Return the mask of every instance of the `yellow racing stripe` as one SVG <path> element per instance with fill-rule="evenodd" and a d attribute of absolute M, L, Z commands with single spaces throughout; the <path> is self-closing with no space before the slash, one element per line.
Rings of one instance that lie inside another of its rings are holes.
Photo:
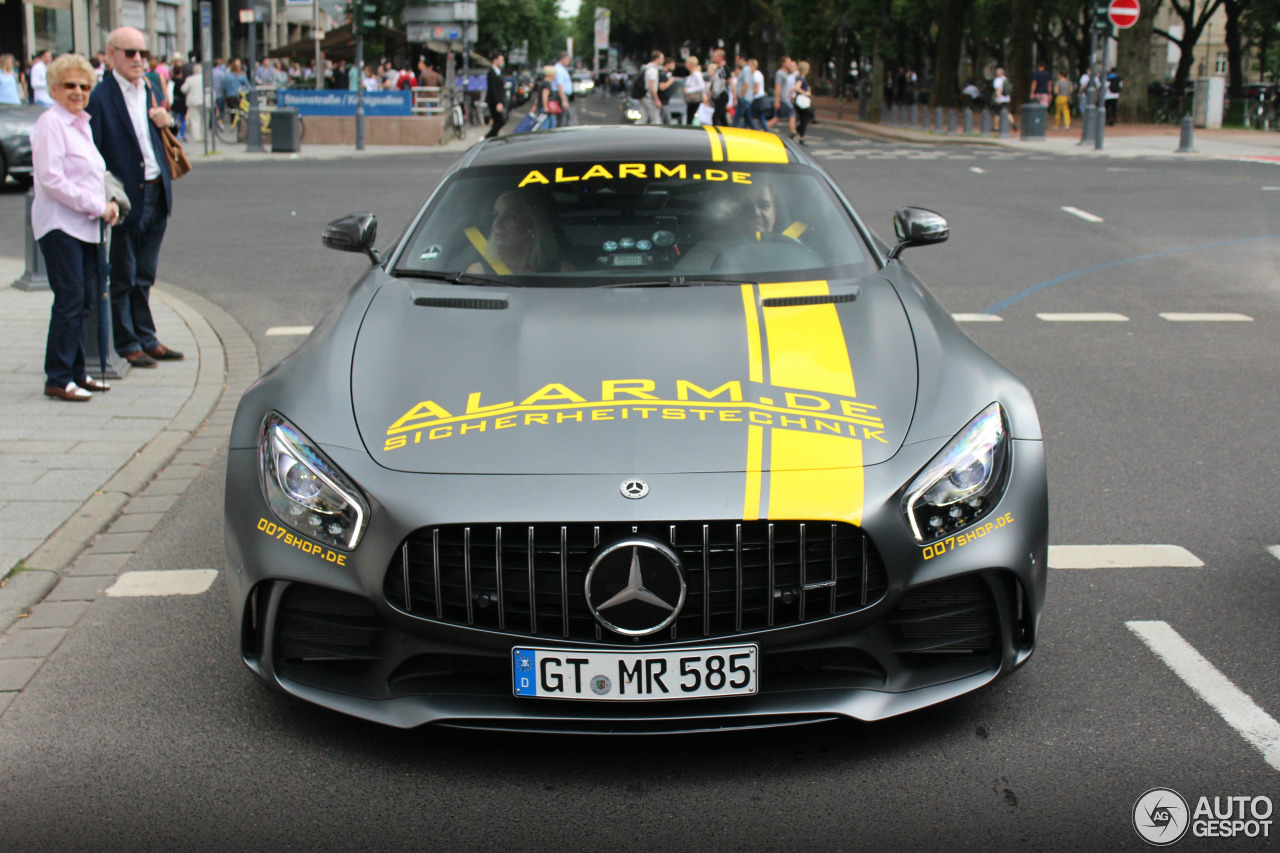
<path fill-rule="evenodd" d="M 729 162 L 772 163 L 787 163 L 789 159 L 786 149 L 780 138 L 774 134 L 739 128 L 723 127 L 718 129 L 724 139 Z"/>
<path fill-rule="evenodd" d="M 861 525 L 864 490 L 861 441 L 839 436 L 773 428 L 771 439 L 771 469 L 767 515 L 769 519 L 820 520 L 838 520 Z"/>
<path fill-rule="evenodd" d="M 710 145 L 712 161 L 719 162 L 724 159 L 723 155 L 721 138 L 715 127 L 710 125 L 703 125 L 704 129 L 708 134 Z"/>
<path fill-rule="evenodd" d="M 755 520 L 759 519 L 762 479 L 763 455 L 763 427 L 753 425 L 748 427 L 748 442 L 745 491 L 743 514 L 743 520 Z"/>
<path fill-rule="evenodd" d="M 768 345 L 770 380 L 773 385 L 821 392 L 851 398 L 857 397 L 846 343 L 836 306 L 829 304 L 763 308 Z M 761 299 L 798 296 L 825 295 L 830 291 L 826 281 L 760 284 Z"/>
<path fill-rule="evenodd" d="M 753 285 L 747 284 L 741 286 L 746 326 L 748 353 L 749 381 L 763 383 L 762 353 L 759 322 Z"/>
<path fill-rule="evenodd" d="M 767 517 L 773 519 L 832 519 L 861 524 L 864 499 L 862 441 L 848 437 L 786 429 L 780 426 L 770 427 L 769 444 Z M 854 378 L 841 322 L 835 304 L 763 308 L 770 384 L 786 388 L 806 390 L 850 398 L 856 397 Z M 829 294 L 827 281 L 760 284 L 760 299 Z M 752 507 L 752 487 L 756 488 L 755 505 L 759 508 L 761 484 L 756 482 L 748 469 L 744 510 Z"/>

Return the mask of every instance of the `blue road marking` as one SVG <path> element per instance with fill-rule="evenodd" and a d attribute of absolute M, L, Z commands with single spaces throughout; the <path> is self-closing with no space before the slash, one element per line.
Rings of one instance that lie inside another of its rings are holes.
<path fill-rule="evenodd" d="M 1131 258 L 1114 261 L 1066 274 L 1034 285 L 1020 292 L 1006 298 L 984 309 L 981 314 L 997 314 L 1028 297 L 1052 286 L 1069 280 L 1120 266 L 1166 256 L 1205 249 L 1222 247 L 1265 240 L 1280 239 L 1280 235 L 1262 236 L 1224 241 L 1161 251 Z"/>

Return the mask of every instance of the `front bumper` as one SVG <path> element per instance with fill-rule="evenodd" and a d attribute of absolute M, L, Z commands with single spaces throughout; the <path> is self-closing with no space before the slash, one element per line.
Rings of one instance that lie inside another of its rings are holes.
<path fill-rule="evenodd" d="M 898 509 L 898 487 L 938 450 L 937 446 L 905 446 L 890 463 L 867 468 L 863 529 L 881 556 L 887 580 L 882 596 L 859 609 L 798 624 L 659 643 L 653 649 L 753 643 L 760 647 L 760 693 L 754 697 L 628 702 L 599 702 L 516 698 L 511 689 L 511 648 L 530 643 L 529 634 L 438 622 L 400 611 L 384 594 L 387 573 L 407 536 L 424 526 L 465 521 L 474 523 L 591 521 L 607 511 L 616 522 L 732 517 L 732 495 L 740 493 L 741 474 L 650 476 L 651 498 L 604 507 L 582 496 L 617 493 L 616 477 L 552 476 L 537 478 L 537 501 L 519 500 L 511 489 L 529 487 L 529 479 L 406 474 L 376 467 L 364 453 L 325 448 L 336 463 L 368 491 L 373 510 L 367 535 L 353 554 L 338 554 L 297 537 L 267 535 L 275 520 L 260 494 L 255 451 L 232 450 L 228 460 L 226 545 L 232 615 L 245 662 L 257 674 L 291 694 L 337 711 L 403 728 L 429 723 L 480 728 L 567 732 L 681 732 L 794 724 L 841 718 L 875 720 L 907 712 L 970 692 L 1021 665 L 1033 652 L 1044 595 L 1047 548 L 1047 503 L 1041 442 L 1017 441 L 1008 488 L 992 515 L 1012 519 L 998 529 L 935 554 L 913 543 Z M 537 644 L 559 648 L 601 648 L 603 644 L 540 637 Z"/>

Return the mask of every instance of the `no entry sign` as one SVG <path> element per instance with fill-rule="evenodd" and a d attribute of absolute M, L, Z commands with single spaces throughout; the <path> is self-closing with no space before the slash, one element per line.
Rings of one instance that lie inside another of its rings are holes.
<path fill-rule="evenodd" d="M 1111 0 L 1108 7 L 1108 19 L 1119 29 L 1126 29 L 1132 27 L 1138 21 L 1140 9 L 1139 0 Z"/>

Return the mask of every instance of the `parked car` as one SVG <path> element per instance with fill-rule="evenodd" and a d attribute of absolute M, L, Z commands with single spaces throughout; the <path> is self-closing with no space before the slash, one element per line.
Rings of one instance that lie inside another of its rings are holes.
<path fill-rule="evenodd" d="M 30 135 L 38 118 L 45 108 L 36 106 L 18 106 L 2 105 L 0 109 L 0 186 L 5 182 L 6 177 L 11 177 L 23 187 L 30 187 L 34 181 L 30 142 Z"/>

